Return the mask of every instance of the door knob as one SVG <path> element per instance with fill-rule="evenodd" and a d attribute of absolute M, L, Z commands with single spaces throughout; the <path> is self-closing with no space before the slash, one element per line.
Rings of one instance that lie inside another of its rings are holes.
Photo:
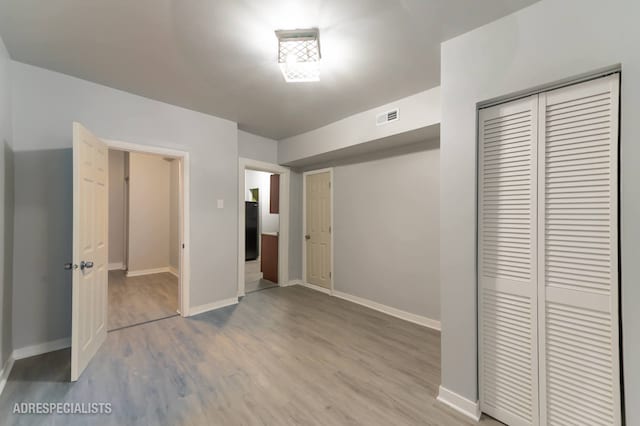
<path fill-rule="evenodd" d="M 80 269 L 82 270 L 91 268 L 94 266 L 94 262 L 90 261 L 81 261 L 80 265 Z"/>
<path fill-rule="evenodd" d="M 305 236 L 305 240 L 310 240 L 311 236 L 308 234 L 306 235 Z"/>

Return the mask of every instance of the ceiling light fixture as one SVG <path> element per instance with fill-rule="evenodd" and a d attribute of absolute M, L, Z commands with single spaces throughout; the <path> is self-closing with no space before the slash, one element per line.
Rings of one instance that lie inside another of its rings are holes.
<path fill-rule="evenodd" d="M 319 81 L 320 73 L 320 62 L 321 56 L 319 38 L 319 31 L 316 27 L 312 29 L 280 30 L 275 32 L 278 39 L 278 62 L 286 82 L 308 82 Z"/>

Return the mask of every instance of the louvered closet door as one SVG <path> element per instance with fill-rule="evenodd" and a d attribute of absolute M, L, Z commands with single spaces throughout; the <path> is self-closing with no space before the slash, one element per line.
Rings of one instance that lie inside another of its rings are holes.
<path fill-rule="evenodd" d="M 618 321 L 618 168 L 618 103 L 619 79 L 618 74 L 546 93 L 540 95 L 539 204 L 539 331 L 541 335 L 540 374 L 541 423 L 549 425 L 617 425 L 621 424 Z"/>
<path fill-rule="evenodd" d="M 479 114 L 479 332 L 480 345 L 479 362 L 480 400 L 482 411 L 512 426 L 538 424 L 538 385 L 537 332 L 537 246 L 537 190 L 537 118 L 538 108 L 536 96 L 481 110 Z"/>

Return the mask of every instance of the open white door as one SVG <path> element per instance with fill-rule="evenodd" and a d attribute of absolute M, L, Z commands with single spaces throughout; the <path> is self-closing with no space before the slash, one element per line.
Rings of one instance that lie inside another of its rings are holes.
<path fill-rule="evenodd" d="M 73 248 L 72 313 L 71 380 L 76 381 L 107 337 L 107 281 L 108 275 L 107 222 L 108 194 L 107 190 L 108 174 L 108 147 L 79 123 L 73 123 Z"/>

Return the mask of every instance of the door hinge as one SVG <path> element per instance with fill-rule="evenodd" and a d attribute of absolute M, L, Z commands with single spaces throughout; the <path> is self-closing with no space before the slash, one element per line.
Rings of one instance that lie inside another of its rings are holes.
<path fill-rule="evenodd" d="M 330 279 L 332 278 L 332 272 L 329 273 Z"/>
<path fill-rule="evenodd" d="M 182 247 L 183 250 L 185 248 L 185 244 L 183 242 Z"/>
<path fill-rule="evenodd" d="M 330 225 L 329 227 L 329 233 L 333 232 L 332 231 L 332 227 Z"/>

